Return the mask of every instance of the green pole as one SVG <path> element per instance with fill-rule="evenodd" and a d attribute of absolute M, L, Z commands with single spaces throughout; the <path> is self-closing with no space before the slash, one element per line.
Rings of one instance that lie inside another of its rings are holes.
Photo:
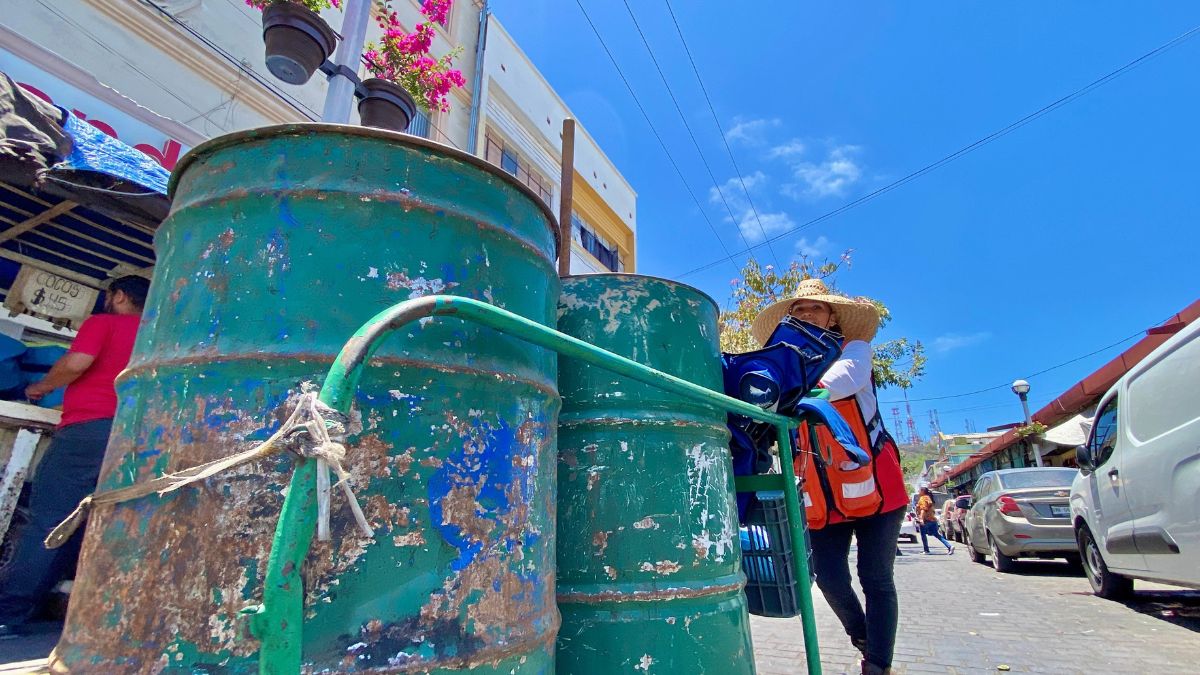
<path fill-rule="evenodd" d="M 679 395 L 775 425 L 781 449 L 791 449 L 789 430 L 799 426 L 800 420 L 765 411 L 758 407 L 635 362 L 495 306 L 465 297 L 435 295 L 402 302 L 376 315 L 355 332 L 332 364 L 318 396 L 323 403 L 347 416 L 364 366 L 388 334 L 418 319 L 436 316 L 448 316 L 484 325 L 562 354 Z M 259 659 L 261 675 L 289 675 L 300 671 L 302 659 L 303 585 L 299 573 L 316 529 L 316 461 L 301 461 L 294 474 L 281 511 L 268 562 L 263 605 L 246 611 L 253 614 L 252 631 L 262 642 Z M 804 514 L 798 501 L 794 472 L 790 461 L 783 461 L 785 503 L 792 531 L 808 672 L 812 675 L 820 675 L 821 670 L 803 530 Z"/>
<path fill-rule="evenodd" d="M 812 592 L 805 535 L 806 525 L 806 512 L 800 505 L 793 465 L 794 450 L 791 442 L 789 426 L 776 425 L 781 468 L 784 477 L 783 486 L 786 511 L 791 532 L 793 556 L 795 560 L 801 617 L 807 667 L 810 675 L 821 675 L 821 665 L 817 639 L 817 632 L 812 599 Z"/>

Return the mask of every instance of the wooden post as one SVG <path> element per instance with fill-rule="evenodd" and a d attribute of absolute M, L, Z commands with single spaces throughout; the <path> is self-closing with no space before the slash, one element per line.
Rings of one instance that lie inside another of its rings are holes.
<path fill-rule="evenodd" d="M 560 277 L 564 277 L 570 275 L 570 265 L 572 246 L 572 229 L 574 158 L 575 120 L 567 117 L 563 120 L 562 135 L 562 153 L 561 186 L 559 220 L 561 245 L 558 268 Z"/>

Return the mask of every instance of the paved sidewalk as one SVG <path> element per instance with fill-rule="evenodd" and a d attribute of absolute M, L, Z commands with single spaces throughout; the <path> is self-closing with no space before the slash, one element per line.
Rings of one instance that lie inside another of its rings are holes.
<path fill-rule="evenodd" d="M 895 560 L 902 615 L 894 668 L 897 675 L 936 673 L 995 673 L 1000 672 L 1057 674 L 1128 673 L 1147 674 L 1200 672 L 1200 592 L 1138 582 L 1136 598 L 1125 605 L 1093 597 L 1085 578 L 1073 574 L 1060 562 L 1024 562 L 1019 574 L 1000 575 L 988 566 L 973 564 L 961 546 L 955 555 L 922 556 L 917 545 L 900 545 L 907 555 Z M 806 674 L 799 619 L 751 619 L 759 675 Z M 858 656 L 820 594 L 814 591 L 824 673 L 858 673 Z M 0 641 L 0 675 L 35 672 L 57 639 L 57 624 L 41 624 L 35 634 L 19 640 Z"/>
<path fill-rule="evenodd" d="M 1092 595 L 1087 580 L 1056 561 L 1024 562 L 1017 574 L 1000 575 L 989 566 L 972 563 L 961 544 L 955 554 L 920 555 L 920 545 L 900 545 L 906 555 L 895 560 L 901 615 L 894 668 L 896 674 L 915 673 L 1182 673 L 1200 672 L 1200 592 L 1178 590 L 1168 586 L 1136 582 L 1136 597 L 1126 604 L 1103 600 Z M 806 673 L 799 619 L 751 619 L 759 675 Z M 858 655 L 818 590 L 814 587 L 823 668 L 825 673 L 859 673 Z"/>

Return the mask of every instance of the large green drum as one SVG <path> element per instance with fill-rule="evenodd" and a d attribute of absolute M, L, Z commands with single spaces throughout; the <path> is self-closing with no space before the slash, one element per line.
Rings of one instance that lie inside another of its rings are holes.
<path fill-rule="evenodd" d="M 564 405 L 559 426 L 557 592 L 562 619 L 556 661 L 559 674 L 658 673 L 753 673 L 754 667 L 743 579 L 725 412 L 565 357 L 558 364 Z M 559 330 L 638 362 L 720 392 L 722 388 L 716 305 L 709 297 L 688 286 L 647 276 L 603 274 L 565 278 L 559 309 Z"/>
<path fill-rule="evenodd" d="M 544 204 L 509 176 L 480 160 L 413 137 L 354 127 L 295 125 L 241 132 L 204 143 L 182 160 L 173 178 L 173 211 L 156 235 L 158 264 L 133 359 L 117 383 L 120 405 L 101 477 L 101 488 L 118 488 L 225 456 L 263 440 L 281 425 L 284 403 L 308 382 L 319 385 L 338 350 L 361 324 L 393 303 L 442 292 L 484 300 L 551 327 L 559 295 L 554 220 Z M 357 533 L 347 501 L 335 490 L 331 543 L 316 542 L 305 564 L 304 668 L 313 672 L 551 672 L 558 617 L 554 600 L 554 494 L 558 399 L 555 354 L 452 317 L 415 323 L 385 342 L 364 373 L 349 425 L 347 465 L 375 538 Z M 239 611 L 259 601 L 272 536 L 294 462 L 283 456 L 241 467 L 178 492 L 97 509 L 91 517 L 58 661 L 80 673 L 255 672 L 258 648 Z"/>

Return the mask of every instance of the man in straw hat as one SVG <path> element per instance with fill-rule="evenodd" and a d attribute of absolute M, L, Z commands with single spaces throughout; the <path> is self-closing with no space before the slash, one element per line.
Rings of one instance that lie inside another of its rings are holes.
<path fill-rule="evenodd" d="M 829 486 L 818 515 L 805 500 L 813 529 L 810 534 L 816 582 L 854 644 L 863 653 L 862 674 L 889 674 L 898 622 L 898 600 L 892 573 L 899 530 L 908 500 L 896 444 L 883 427 L 873 382 L 872 350 L 869 343 L 879 329 L 879 312 L 871 301 L 834 294 L 817 278 L 802 281 L 794 296 L 769 305 L 754 321 L 750 331 L 764 347 L 781 320 L 788 316 L 844 335 L 843 355 L 824 375 L 820 386 L 828 391 L 835 407 L 851 427 L 861 447 L 869 450 L 872 458 L 869 470 L 858 464 L 823 466 L 805 460 L 805 452 L 798 455 L 798 474 L 806 478 L 805 490 L 822 490 L 818 482 Z M 848 557 L 852 535 L 858 542 L 858 575 L 866 601 L 867 612 L 852 588 Z M 831 436 L 818 434 L 824 456 L 833 456 L 828 445 L 837 443 Z M 806 434 L 801 434 L 801 449 L 811 452 Z"/>

